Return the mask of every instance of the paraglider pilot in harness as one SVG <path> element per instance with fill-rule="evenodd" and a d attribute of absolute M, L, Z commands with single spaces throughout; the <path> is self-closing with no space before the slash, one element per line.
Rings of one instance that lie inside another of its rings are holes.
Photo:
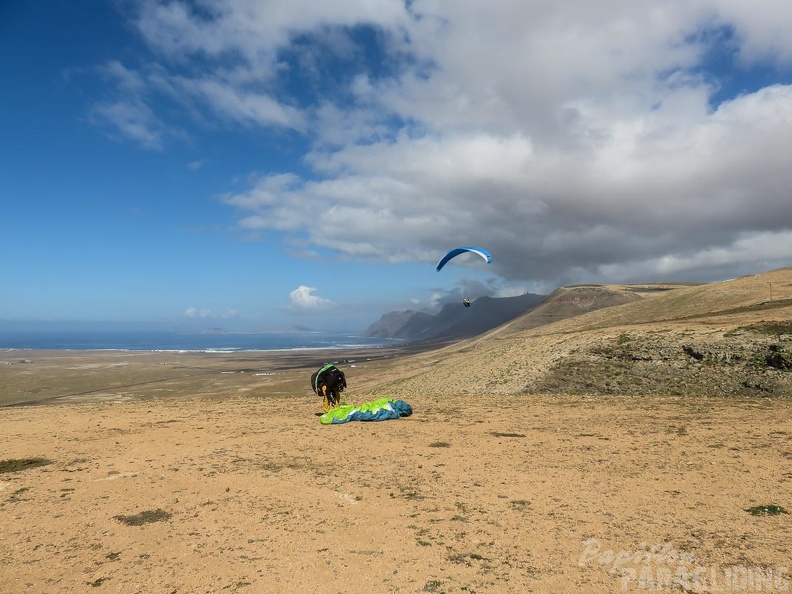
<path fill-rule="evenodd" d="M 317 395 L 323 398 L 323 404 L 324 412 L 328 412 L 333 408 L 337 407 L 341 402 L 341 393 L 347 386 L 344 373 L 332 364 L 327 364 L 311 375 L 311 384 L 312 388 Z"/>

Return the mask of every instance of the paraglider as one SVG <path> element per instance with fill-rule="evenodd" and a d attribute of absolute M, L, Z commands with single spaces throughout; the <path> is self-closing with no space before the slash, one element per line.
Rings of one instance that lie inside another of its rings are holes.
<path fill-rule="evenodd" d="M 439 272 L 447 262 L 459 255 L 468 252 L 475 253 L 484 259 L 487 263 L 491 263 L 492 257 L 488 251 L 482 248 L 476 247 L 460 247 L 451 250 L 443 256 L 437 265 L 436 270 Z M 471 306 L 471 302 L 469 298 L 465 297 L 462 302 L 466 308 Z"/>
<path fill-rule="evenodd" d="M 460 247 L 451 250 L 441 258 L 437 265 L 436 270 L 439 272 L 447 262 L 459 255 L 467 252 L 471 252 L 479 255 L 488 263 L 492 262 L 492 257 L 490 253 L 483 248 L 473 247 Z"/>
<path fill-rule="evenodd" d="M 341 404 L 341 393 L 347 386 L 344 373 L 333 365 L 332 363 L 328 363 L 311 375 L 311 385 L 315 393 L 319 396 L 323 398 L 323 407 L 325 413 Z"/>

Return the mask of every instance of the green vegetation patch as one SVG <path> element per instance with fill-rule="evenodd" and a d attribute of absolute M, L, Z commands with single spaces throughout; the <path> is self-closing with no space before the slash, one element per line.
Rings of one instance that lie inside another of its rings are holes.
<path fill-rule="evenodd" d="M 523 438 L 527 436 L 524 434 L 514 433 L 492 432 L 491 433 L 494 437 L 509 438 Z"/>
<path fill-rule="evenodd" d="M 43 458 L 29 458 L 27 459 L 9 459 L 0 461 L 0 474 L 5 473 L 16 472 L 51 464 L 53 461 Z"/>
<path fill-rule="evenodd" d="M 788 514 L 789 512 L 784 508 L 780 506 L 773 504 L 769 504 L 767 505 L 763 505 L 751 507 L 746 509 L 747 512 L 755 516 L 770 515 L 776 516 L 774 515 Z"/>
<path fill-rule="evenodd" d="M 169 520 L 171 518 L 172 514 L 161 509 L 144 511 L 134 515 L 118 515 L 113 518 L 128 526 L 140 526 L 145 524 Z"/>
<path fill-rule="evenodd" d="M 622 332 L 617 338 L 617 344 L 622 345 L 629 342 L 633 340 L 633 337 L 629 334 L 625 332 Z"/>
<path fill-rule="evenodd" d="M 738 330 L 748 331 L 763 334 L 778 336 L 785 334 L 792 334 L 792 321 L 764 321 L 738 328 Z"/>
<path fill-rule="evenodd" d="M 468 565 L 468 566 L 472 565 L 471 560 L 480 561 L 489 561 L 489 559 L 479 554 L 475 553 L 459 553 L 452 555 L 448 558 L 452 563 Z"/>
<path fill-rule="evenodd" d="M 438 442 L 433 442 L 429 444 L 429 447 L 438 448 L 444 448 L 451 447 L 451 445 L 449 442 L 437 441 Z"/>

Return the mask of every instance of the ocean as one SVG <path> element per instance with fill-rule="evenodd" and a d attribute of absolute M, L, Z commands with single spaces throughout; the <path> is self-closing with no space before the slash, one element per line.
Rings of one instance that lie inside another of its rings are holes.
<path fill-rule="evenodd" d="M 279 350 L 328 349 L 369 348 L 400 345 L 401 341 L 331 333 L 298 333 L 236 334 L 228 333 L 208 334 L 159 331 L 110 330 L 10 331 L 0 330 L 0 351 L 25 350 L 96 350 L 196 352 L 274 351 Z"/>

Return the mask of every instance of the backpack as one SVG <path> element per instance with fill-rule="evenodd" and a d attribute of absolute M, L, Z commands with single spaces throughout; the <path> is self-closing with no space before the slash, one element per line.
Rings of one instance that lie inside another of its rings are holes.
<path fill-rule="evenodd" d="M 319 396 L 324 396 L 323 386 L 326 386 L 326 391 L 337 397 L 347 386 L 344 373 L 332 364 L 327 364 L 321 368 L 311 376 L 311 386 L 314 392 Z"/>

